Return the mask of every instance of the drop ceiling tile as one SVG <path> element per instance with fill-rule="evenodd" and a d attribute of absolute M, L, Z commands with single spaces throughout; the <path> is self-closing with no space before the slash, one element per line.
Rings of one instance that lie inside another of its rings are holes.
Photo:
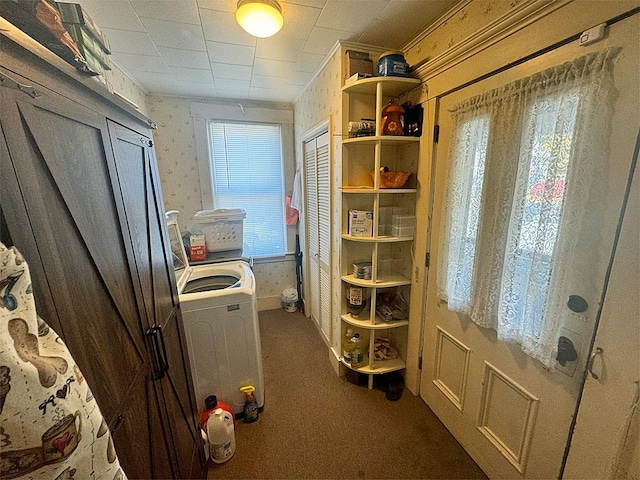
<path fill-rule="evenodd" d="M 210 69 L 203 70 L 201 69 L 196 69 L 177 67 L 171 67 L 170 69 L 174 76 L 178 82 L 199 83 L 206 83 L 213 84 L 213 77 Z"/>
<path fill-rule="evenodd" d="M 313 7 L 317 8 L 322 9 L 326 3 L 326 0 L 282 0 L 280 4 L 295 4 L 305 6 Z"/>
<path fill-rule="evenodd" d="M 300 71 L 314 73 L 319 67 L 322 63 L 326 57 L 326 55 L 314 54 L 310 53 L 302 52 L 299 56 L 294 68 L 296 71 Z"/>
<path fill-rule="evenodd" d="M 213 41 L 224 39 L 225 43 L 251 46 L 255 46 L 256 42 L 256 38 L 245 32 L 238 24 L 235 19 L 235 15 L 232 13 L 201 9 L 200 12 L 205 39 Z"/>
<path fill-rule="evenodd" d="M 295 63 L 283 61 L 262 59 L 256 58 L 254 63 L 253 74 L 256 75 L 261 75 L 275 77 L 287 77 L 294 69 Z"/>
<path fill-rule="evenodd" d="M 210 61 L 213 63 L 227 63 L 237 65 L 252 65 L 254 61 L 254 57 L 255 47 L 216 42 L 207 41 L 206 45 Z"/>
<path fill-rule="evenodd" d="M 236 88 L 240 90 L 247 90 L 250 86 L 250 80 L 240 80 L 220 79 L 216 79 L 215 82 L 216 88 L 220 90 L 230 90 Z"/>
<path fill-rule="evenodd" d="M 130 0 L 133 8 L 139 17 L 143 17 L 180 23 L 199 25 L 200 22 L 196 0 Z"/>
<path fill-rule="evenodd" d="M 367 27 L 370 22 L 375 20 L 388 4 L 389 0 L 346 1 L 336 0 L 328 0 L 316 24 L 319 27 L 331 28 L 332 29 L 357 32 Z"/>
<path fill-rule="evenodd" d="M 171 72 L 160 55 L 156 56 L 140 55 L 124 53 L 118 53 L 116 63 L 121 66 L 127 71 L 149 72 L 170 74 Z"/>
<path fill-rule="evenodd" d="M 129 1 L 121 0 L 115 0 L 107 2 L 103 0 L 75 0 L 75 3 L 79 3 L 89 14 L 95 22 L 99 25 L 101 29 L 111 28 L 115 29 L 141 32 L 145 32 L 144 27 L 138 18 Z"/>
<path fill-rule="evenodd" d="M 312 79 L 313 75 L 314 74 L 306 72 L 294 71 L 288 76 L 283 80 L 283 84 L 299 86 L 305 87 Z"/>
<path fill-rule="evenodd" d="M 184 96 L 189 97 L 212 98 L 218 97 L 218 91 L 213 84 L 209 85 L 205 84 L 181 83 L 176 87 L 174 95 Z"/>
<path fill-rule="evenodd" d="M 353 32 L 317 27 L 313 29 L 313 30 L 302 51 L 306 53 L 318 54 L 326 56 L 335 45 L 338 40 L 353 40 L 355 36 Z"/>
<path fill-rule="evenodd" d="M 199 8 L 202 8 L 226 12 L 235 13 L 237 6 L 237 0 L 197 0 L 197 4 Z"/>
<path fill-rule="evenodd" d="M 149 37 L 147 33 L 103 28 L 103 33 L 108 37 L 112 53 L 116 59 L 119 52 L 123 53 L 145 55 L 154 56 L 158 54 L 156 47 Z"/>
<path fill-rule="evenodd" d="M 234 65 L 222 63 L 210 63 L 213 73 L 214 79 L 249 80 L 251 77 L 253 66 L 238 65 Z"/>
<path fill-rule="evenodd" d="M 209 61 L 207 53 L 204 51 L 196 51 L 176 49 L 167 47 L 158 47 L 158 51 L 165 61 L 167 65 L 179 67 L 205 69 L 209 68 Z"/>
<path fill-rule="evenodd" d="M 264 88 L 277 89 L 281 85 L 283 81 L 281 77 L 272 77 L 260 75 L 253 75 L 251 78 L 251 88 Z"/>
<path fill-rule="evenodd" d="M 162 88 L 166 90 L 177 87 L 177 83 L 172 74 L 163 74 L 147 72 L 134 72 L 133 74 L 146 93 L 152 93 L 158 91 L 158 89 Z"/>
<path fill-rule="evenodd" d="M 154 19 L 148 18 L 141 18 L 141 19 L 151 38 L 157 46 L 161 46 L 196 51 L 205 51 L 206 49 L 202 29 L 199 25 L 194 25 Z"/>
<path fill-rule="evenodd" d="M 306 40 L 309 36 L 321 12 L 321 8 L 315 8 L 283 2 L 281 4 L 284 21 L 281 31 L 277 33 L 275 37 L 283 37 L 302 40 Z"/>
<path fill-rule="evenodd" d="M 273 60 L 279 60 L 291 62 L 296 62 L 304 46 L 305 40 L 289 39 L 285 37 L 278 37 L 277 35 L 273 37 L 257 40 L 255 55 L 258 58 Z"/>

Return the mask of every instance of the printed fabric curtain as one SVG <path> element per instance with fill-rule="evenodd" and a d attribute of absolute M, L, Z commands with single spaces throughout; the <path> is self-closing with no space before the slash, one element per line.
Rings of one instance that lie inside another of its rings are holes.
<path fill-rule="evenodd" d="M 588 214 L 607 151 L 608 121 L 612 95 L 612 62 L 618 49 L 608 50 L 587 55 L 461 102 L 451 112 L 453 125 L 447 185 L 443 210 L 437 280 L 439 298 L 447 302 L 450 310 L 464 313 L 480 326 L 495 329 L 499 340 L 518 343 L 524 352 L 551 369 L 555 366 L 558 337 L 567 306 L 569 277 L 576 269 L 575 251 L 585 245 L 579 245 L 581 236 L 587 237 L 584 220 Z"/>

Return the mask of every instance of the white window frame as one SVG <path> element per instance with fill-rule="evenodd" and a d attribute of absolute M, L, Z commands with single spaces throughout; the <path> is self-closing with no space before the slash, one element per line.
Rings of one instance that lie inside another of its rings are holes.
<path fill-rule="evenodd" d="M 293 120 L 293 111 L 283 109 L 243 106 L 238 103 L 229 104 L 213 103 L 200 103 L 192 102 L 190 106 L 194 126 L 197 160 L 199 171 L 200 188 L 203 210 L 214 209 L 214 203 L 212 169 L 210 161 L 210 151 L 208 127 L 210 121 L 278 124 L 281 126 L 282 142 L 283 172 L 285 189 L 282 200 L 282 207 L 284 211 L 286 193 L 292 184 L 295 171 Z M 286 233 L 285 238 L 285 251 L 280 255 L 274 255 L 262 258 L 278 258 L 294 252 L 295 246 L 295 232 L 293 228 L 283 225 Z"/>

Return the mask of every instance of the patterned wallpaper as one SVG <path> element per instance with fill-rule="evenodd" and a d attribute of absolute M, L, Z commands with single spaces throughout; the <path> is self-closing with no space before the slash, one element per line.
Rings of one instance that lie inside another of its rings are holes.
<path fill-rule="evenodd" d="M 206 99 L 159 96 L 152 95 L 147 97 L 148 115 L 157 125 L 154 135 L 155 148 L 166 210 L 178 210 L 180 214 L 178 220 L 181 231 L 190 229 L 192 216 L 203 208 L 201 194 L 193 120 L 190 111 L 190 104 L 194 101 L 206 102 Z M 296 287 L 294 256 L 287 256 L 284 260 L 261 263 L 254 263 L 254 273 L 256 277 L 258 308 L 262 310 L 280 307 L 280 297 L 283 290 L 288 287 Z M 245 106 L 262 106 L 258 103 L 243 102 Z"/>
<path fill-rule="evenodd" d="M 146 95 L 144 91 L 119 69 L 116 65 L 112 64 L 112 70 L 106 72 L 106 76 L 107 80 L 111 85 L 114 91 L 119 93 L 123 97 L 138 106 L 141 113 L 148 116 L 148 112 L 146 102 Z"/>
<path fill-rule="evenodd" d="M 439 25 L 433 25 L 426 36 L 405 51 L 405 57 L 410 66 L 430 60 L 446 51 L 455 45 L 463 41 L 473 34 L 511 10 L 517 7 L 526 0 L 473 0 L 466 2 L 460 2 L 461 7 L 449 17 L 444 19 Z"/>

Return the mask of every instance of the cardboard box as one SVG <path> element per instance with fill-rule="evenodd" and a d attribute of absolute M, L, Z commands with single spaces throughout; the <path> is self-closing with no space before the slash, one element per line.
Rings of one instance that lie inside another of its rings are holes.
<path fill-rule="evenodd" d="M 205 234 L 192 234 L 190 237 L 190 261 L 201 261 L 206 260 L 207 254 L 208 253 L 205 241 Z"/>
<path fill-rule="evenodd" d="M 347 79 L 354 75 L 359 74 L 366 76 L 373 76 L 373 63 L 369 56 L 369 53 L 352 50 L 348 50 L 345 52 L 344 63 L 344 78 Z"/>
<path fill-rule="evenodd" d="M 369 237 L 373 236 L 373 215 L 371 211 L 348 210 L 348 230 L 349 234 L 355 237 Z"/>

